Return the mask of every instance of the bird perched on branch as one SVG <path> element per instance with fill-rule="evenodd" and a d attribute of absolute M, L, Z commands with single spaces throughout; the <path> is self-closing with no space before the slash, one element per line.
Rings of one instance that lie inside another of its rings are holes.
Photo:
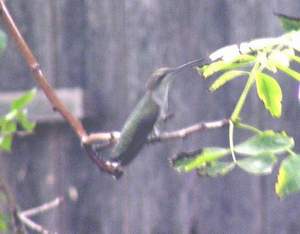
<path fill-rule="evenodd" d="M 134 158 L 135 158 L 146 143 L 150 134 L 151 134 L 159 121 L 167 117 L 168 99 L 168 94 L 170 86 L 175 77 L 175 74 L 187 68 L 194 66 L 198 66 L 202 63 L 203 59 L 197 59 L 176 67 L 166 67 L 160 68 L 154 71 L 148 81 L 146 92 L 127 119 L 121 132 L 120 138 L 118 142 L 114 147 L 112 151 L 113 155 L 113 159 L 108 163 L 117 168 L 130 164 Z"/>

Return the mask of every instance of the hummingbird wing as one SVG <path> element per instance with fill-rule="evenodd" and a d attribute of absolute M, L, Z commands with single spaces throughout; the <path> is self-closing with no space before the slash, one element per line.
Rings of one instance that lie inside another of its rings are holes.
<path fill-rule="evenodd" d="M 149 135 L 153 129 L 153 127 L 158 118 L 160 110 L 159 105 L 155 102 L 150 93 L 146 93 L 145 95 L 137 105 L 126 121 L 122 130 L 120 139 L 114 148 L 113 151 L 114 160 L 118 162 L 122 165 L 127 165 L 136 157 L 147 141 Z"/>

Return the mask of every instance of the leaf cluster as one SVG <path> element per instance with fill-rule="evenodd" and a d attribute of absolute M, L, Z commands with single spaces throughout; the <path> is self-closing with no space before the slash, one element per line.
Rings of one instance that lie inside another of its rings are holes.
<path fill-rule="evenodd" d="M 213 177 L 225 175 L 237 167 L 246 172 L 257 175 L 263 175 L 270 174 L 275 165 L 280 159 L 279 155 L 288 155 L 281 162 L 275 189 L 278 196 L 282 198 L 294 192 L 300 191 L 300 155 L 292 151 L 295 144 L 294 140 L 284 132 L 276 132 L 272 130 L 262 131 L 241 121 L 241 112 L 244 107 L 245 101 L 251 88 L 255 86 L 258 96 L 265 108 L 273 118 L 280 118 L 282 114 L 282 100 L 283 96 L 281 87 L 274 74 L 279 72 L 284 73 L 298 82 L 300 81 L 300 73 L 290 67 L 292 62 L 300 63 L 300 58 L 298 55 L 300 51 L 300 20 L 280 15 L 279 16 L 285 29 L 290 30 L 286 34 L 275 38 L 263 38 L 224 47 L 214 52 L 210 56 L 211 62 L 197 69 L 200 75 L 206 79 L 217 76 L 209 88 L 213 92 L 221 88 L 226 84 L 238 78 L 247 80 L 245 86 L 230 117 L 231 124 L 229 128 L 229 148 L 211 147 L 206 148 L 192 152 L 185 152 L 179 153 L 176 157 L 171 160 L 173 167 L 180 172 L 190 172 L 194 170 L 201 176 L 209 176 Z M 250 130 L 253 134 L 249 139 L 234 145 L 234 128 Z"/>
<path fill-rule="evenodd" d="M 3 116 L 0 117 L 0 150 L 6 151 L 10 151 L 12 146 L 13 136 L 18 130 L 22 130 L 26 132 L 32 132 L 35 126 L 35 123 L 31 122 L 28 117 L 27 110 L 26 108 L 35 96 L 36 94 L 36 88 L 26 92 L 20 97 L 12 102 L 10 108 L 9 112 Z"/>

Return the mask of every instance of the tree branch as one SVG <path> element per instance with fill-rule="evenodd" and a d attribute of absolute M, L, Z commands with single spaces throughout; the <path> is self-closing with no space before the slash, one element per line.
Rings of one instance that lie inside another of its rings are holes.
<path fill-rule="evenodd" d="M 64 198 L 62 197 L 57 197 L 57 198 L 40 206 L 33 208 L 20 212 L 19 211 L 19 215 L 26 216 L 26 217 L 30 217 L 38 214 L 43 213 L 49 210 L 53 209 L 57 207 L 63 202 Z"/>
<path fill-rule="evenodd" d="M 180 138 L 185 138 L 192 134 L 209 129 L 214 129 L 223 127 L 229 124 L 229 119 L 224 119 L 208 122 L 200 122 L 190 126 L 180 129 L 172 131 L 166 132 L 162 132 L 158 135 L 150 137 L 149 136 L 148 143 L 153 143 L 171 140 L 182 139 Z M 116 131 L 112 132 L 100 133 L 93 133 L 88 136 L 86 142 L 88 144 L 93 144 L 99 142 L 104 142 L 102 141 L 108 142 L 107 146 L 110 146 L 117 143 L 120 137 L 121 133 Z"/>
<path fill-rule="evenodd" d="M 22 36 L 9 12 L 4 1 L 5 0 L 0 0 L 0 10 L 1 16 L 10 33 L 16 44 L 20 52 L 24 58 L 28 66 L 32 72 L 34 78 L 39 87 L 40 87 L 48 99 L 52 106 L 54 111 L 58 111 L 61 115 L 67 122 L 72 128 L 79 138 L 85 149 L 89 157 L 98 167 L 101 170 L 108 173 L 118 175 L 120 174 L 120 169 L 113 166 L 108 162 L 102 159 L 98 159 L 96 153 L 86 142 L 88 135 L 80 120 L 73 115 L 67 108 L 59 98 L 56 94 L 54 90 L 48 82 L 37 60 L 26 42 Z"/>
<path fill-rule="evenodd" d="M 20 215 L 18 216 L 22 223 L 26 225 L 26 226 L 32 230 L 33 230 L 39 233 L 46 234 L 47 234 L 51 233 L 42 226 L 36 223 L 27 217 L 22 215 Z"/>
<path fill-rule="evenodd" d="M 37 60 L 33 54 L 31 50 L 18 29 L 6 6 L 3 0 L 0 0 L 0 4 L 1 16 L 17 46 L 20 52 L 26 61 L 33 74 L 34 78 L 38 85 L 43 91 L 51 104 L 54 110 L 58 111 L 60 113 L 73 129 L 80 139 L 84 138 L 87 134 L 81 122 L 70 112 L 68 110 L 58 97 L 51 86 L 48 82 Z"/>
<path fill-rule="evenodd" d="M 164 141 L 178 139 L 185 138 L 192 134 L 208 129 L 212 129 L 219 128 L 223 127 L 229 124 L 229 119 L 223 119 L 221 120 L 209 122 L 200 122 L 191 126 L 184 128 L 168 132 L 163 132 L 156 136 L 150 137 L 148 142 L 151 143 Z"/>
<path fill-rule="evenodd" d="M 37 232 L 45 234 L 49 234 L 50 232 L 40 225 L 31 220 L 29 217 L 40 214 L 55 208 L 59 206 L 63 201 L 64 200 L 63 197 L 59 197 L 55 199 L 54 200 L 37 207 L 24 211 L 18 213 L 18 216 L 21 221 L 29 228 Z"/>

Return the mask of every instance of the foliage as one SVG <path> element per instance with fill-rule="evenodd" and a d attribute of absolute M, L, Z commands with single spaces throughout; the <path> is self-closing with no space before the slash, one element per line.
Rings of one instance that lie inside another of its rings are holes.
<path fill-rule="evenodd" d="M 6 47 L 7 43 L 7 41 L 6 34 L 2 31 L 0 29 L 0 53 L 2 53 Z"/>
<path fill-rule="evenodd" d="M 292 17 L 288 16 L 283 14 L 275 13 L 280 20 L 281 23 L 284 30 L 288 32 L 296 30 L 295 31 L 300 29 L 300 18 Z"/>
<path fill-rule="evenodd" d="M 282 98 L 283 96 L 281 86 L 274 75 L 279 72 L 284 73 L 298 82 L 300 81 L 300 73 L 290 67 L 292 62 L 300 63 L 300 57 L 296 54 L 300 52 L 300 20 L 282 15 L 278 15 L 284 27 L 288 32 L 280 37 L 256 39 L 251 41 L 224 47 L 214 52 L 210 56 L 211 62 L 197 69 L 200 75 L 207 79 L 218 75 L 219 77 L 214 81 L 210 87 L 210 91 L 214 92 L 235 79 L 246 79 L 245 86 L 230 117 L 229 138 L 229 147 L 225 148 L 211 147 L 189 153 L 185 152 L 179 153 L 176 157 L 172 159 L 172 164 L 175 169 L 180 172 L 189 172 L 196 170 L 200 176 L 204 175 L 213 177 L 218 176 L 222 176 L 228 173 L 236 167 L 248 173 L 259 175 L 271 174 L 276 162 L 280 161 L 279 154 L 288 155 L 281 163 L 275 188 L 277 195 L 282 198 L 294 192 L 300 191 L 300 155 L 293 152 L 294 140 L 284 132 L 276 132 L 271 130 L 263 131 L 242 121 L 241 114 L 246 99 L 252 87 L 256 88 L 257 94 L 263 105 L 273 118 L 280 118 L 282 114 Z M 244 141 L 234 145 L 233 141 L 234 135 L 234 129 L 245 129 L 251 132 L 252 136 Z"/>
<path fill-rule="evenodd" d="M 300 169 L 299 171 L 300 165 L 300 155 L 293 155 L 283 160 L 280 167 L 277 182 L 275 188 L 276 192 L 279 196 L 280 197 L 285 197 L 285 196 L 290 194 L 291 193 L 298 192 L 300 189 Z"/>
<path fill-rule="evenodd" d="M 0 116 L 0 150 L 5 151 L 10 151 L 12 146 L 13 138 L 17 131 L 21 130 L 27 132 L 32 132 L 35 126 L 35 124 L 28 119 L 27 111 L 27 107 L 32 101 L 36 94 L 36 89 L 33 89 L 26 92 L 20 97 L 15 100 L 11 103 L 10 109 L 6 115 Z M 5 233 L 8 229 L 10 219 L 8 215 L 0 210 L 0 233 Z M 0 30 L 0 53 L 2 53 L 6 47 L 7 42 L 6 35 L 3 31 Z M 0 198 L 8 195 L 1 191 L 0 192 Z M 0 204 L 3 202 L 1 198 Z M 0 177 L 0 183 L 2 182 Z M 0 184 L 0 186 L 3 186 L 3 184 Z M 7 196 L 5 199 L 8 200 Z"/>
<path fill-rule="evenodd" d="M 27 111 L 27 107 L 32 101 L 36 94 L 36 88 L 26 92 L 20 97 L 12 102 L 10 108 L 9 112 L 3 116 L 0 116 L 0 150 L 6 151 L 10 151 L 11 149 L 13 137 L 14 135 L 19 129 L 27 132 L 31 132 L 34 128 L 35 124 L 28 119 Z M 1 55 L 7 45 L 7 41 L 6 34 L 0 29 L 0 53 Z"/>
<path fill-rule="evenodd" d="M 7 230 L 7 225 L 8 221 L 6 217 L 2 214 L 0 212 L 0 232 L 3 232 Z"/>
<path fill-rule="evenodd" d="M 227 159 L 231 152 L 229 148 L 205 148 L 199 151 L 188 153 L 184 152 L 177 155 L 172 160 L 172 164 L 175 169 L 180 172 L 189 172 L 195 169 L 199 169 L 202 171 L 201 175 L 203 175 L 203 171 L 205 171 L 207 175 L 222 175 L 226 174 L 236 166 L 247 172 L 254 174 L 268 174 L 272 172 L 273 167 L 277 161 L 277 157 L 279 154 L 288 152 L 294 145 L 293 139 L 284 133 L 278 133 L 269 130 L 267 131 L 261 132 L 251 137 L 245 141 L 239 144 L 234 147 L 234 152 L 244 157 L 234 163 Z M 226 159 L 221 162 L 220 159 Z"/>
<path fill-rule="evenodd" d="M 35 124 L 28 119 L 26 107 L 32 100 L 36 94 L 36 89 L 31 89 L 33 90 L 28 91 L 20 97 L 11 103 L 10 111 L 5 115 L 0 118 L 0 149 L 6 151 L 11 151 L 12 142 L 14 134 L 18 131 L 18 127 L 19 128 L 27 132 L 31 132 L 34 128 Z"/>

